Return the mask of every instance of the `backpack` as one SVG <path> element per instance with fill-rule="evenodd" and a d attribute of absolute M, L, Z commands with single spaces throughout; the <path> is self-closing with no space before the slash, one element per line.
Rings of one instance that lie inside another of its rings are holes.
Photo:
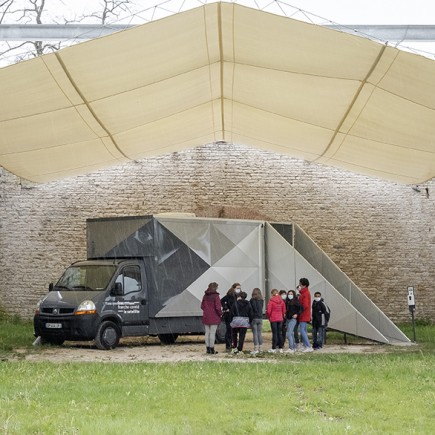
<path fill-rule="evenodd" d="M 323 301 L 322 301 L 325 308 L 325 312 L 326 313 L 322 314 L 322 325 L 323 323 L 326 327 L 328 323 L 329 323 L 331 311 L 328 305 Z M 324 316 L 324 320 L 323 318 Z"/>

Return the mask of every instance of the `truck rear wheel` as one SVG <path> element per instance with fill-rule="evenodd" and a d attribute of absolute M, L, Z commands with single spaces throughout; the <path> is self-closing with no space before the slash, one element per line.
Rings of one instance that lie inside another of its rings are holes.
<path fill-rule="evenodd" d="M 178 334 L 158 334 L 158 338 L 160 339 L 161 343 L 167 345 L 174 344 L 177 338 L 178 338 Z"/>
<path fill-rule="evenodd" d="M 225 343 L 226 327 L 226 326 L 225 322 L 221 322 L 216 331 L 215 342 L 215 343 L 220 344 Z"/>
<path fill-rule="evenodd" d="M 102 350 L 106 350 L 113 349 L 119 344 L 120 338 L 120 332 L 118 326 L 114 322 L 110 321 L 103 321 L 99 327 L 95 338 L 95 342 L 98 349 Z"/>

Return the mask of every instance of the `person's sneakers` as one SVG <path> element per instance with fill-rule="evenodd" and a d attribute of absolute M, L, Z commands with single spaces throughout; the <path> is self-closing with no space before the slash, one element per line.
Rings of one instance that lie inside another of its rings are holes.
<path fill-rule="evenodd" d="M 286 350 L 285 353 L 294 354 L 295 352 L 295 350 L 294 349 L 290 349 L 290 348 Z"/>
<path fill-rule="evenodd" d="M 259 352 L 258 350 L 257 350 L 253 350 L 249 353 L 254 356 L 260 353 Z"/>
<path fill-rule="evenodd" d="M 270 349 L 269 348 L 268 353 L 276 353 L 276 349 Z"/>
<path fill-rule="evenodd" d="M 311 347 L 304 347 L 302 351 L 302 352 L 306 353 L 307 352 L 313 352 L 313 348 Z"/>
<path fill-rule="evenodd" d="M 237 354 L 239 352 L 237 348 L 233 348 L 235 349 L 232 349 L 232 353 L 235 354 Z"/>
<path fill-rule="evenodd" d="M 281 347 L 278 351 L 279 353 L 283 353 L 283 349 Z"/>

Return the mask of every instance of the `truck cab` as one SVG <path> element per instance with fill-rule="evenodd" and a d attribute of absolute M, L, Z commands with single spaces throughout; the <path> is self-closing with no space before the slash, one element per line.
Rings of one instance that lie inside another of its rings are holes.
<path fill-rule="evenodd" d="M 148 300 L 148 292 L 144 264 L 142 259 L 117 259 L 88 260 L 77 262 L 68 267 L 55 285 L 50 284 L 48 293 L 40 302 L 34 316 L 34 327 L 36 336 L 40 336 L 43 343 L 61 344 L 66 340 L 78 341 L 85 340 L 95 340 L 97 347 L 101 349 L 110 349 L 117 346 L 121 336 L 147 335 L 149 331 Z"/>

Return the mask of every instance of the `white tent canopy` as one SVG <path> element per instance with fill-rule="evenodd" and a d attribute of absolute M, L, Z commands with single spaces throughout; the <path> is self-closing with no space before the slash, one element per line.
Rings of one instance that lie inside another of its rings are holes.
<path fill-rule="evenodd" d="M 360 37 L 229 3 L 212 3 L 201 7 L 5 68 L 0 69 L 0 165 L 19 176 L 38 183 L 93 171 L 124 162 L 220 141 L 240 143 L 389 180 L 405 183 L 420 183 L 435 176 L 435 62 L 420 56 L 404 52 Z"/>

